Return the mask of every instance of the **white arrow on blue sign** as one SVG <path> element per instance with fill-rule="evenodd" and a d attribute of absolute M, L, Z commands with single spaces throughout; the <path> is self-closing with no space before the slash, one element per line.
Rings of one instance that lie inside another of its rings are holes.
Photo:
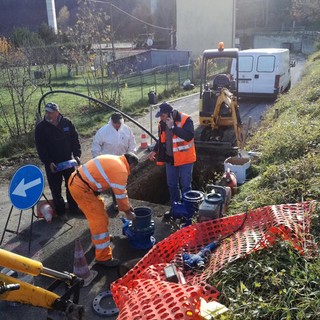
<path fill-rule="evenodd" d="M 33 165 L 25 165 L 17 170 L 14 175 L 9 186 L 9 195 L 12 205 L 18 209 L 23 210 L 28 209 L 32 207 L 38 202 L 41 197 L 43 193 L 44 187 L 44 176 L 41 170 L 37 167 Z"/>

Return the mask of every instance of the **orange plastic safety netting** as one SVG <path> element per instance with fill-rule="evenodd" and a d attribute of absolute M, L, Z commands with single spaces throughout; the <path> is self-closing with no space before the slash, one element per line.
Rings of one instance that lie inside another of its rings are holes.
<path fill-rule="evenodd" d="M 314 251 L 315 245 L 309 232 L 311 215 L 315 207 L 315 201 L 292 204 L 267 206 L 245 213 L 191 225 L 179 230 L 157 244 L 124 276 L 111 284 L 111 289 L 115 303 L 120 311 L 118 319 L 124 320 L 153 319 L 171 320 L 176 319 L 199 319 L 201 297 L 207 301 L 218 299 L 219 292 L 213 287 L 208 284 L 208 280 L 218 271 L 230 263 L 255 251 L 271 246 L 278 239 L 289 240 L 301 254 L 309 254 Z M 210 243 L 219 240 L 219 245 L 211 254 L 202 273 L 197 270 L 184 270 L 182 255 L 185 252 L 194 254 Z M 166 281 L 164 270 L 170 263 L 174 263 L 180 273 L 183 273 L 186 283 L 174 283 Z"/>

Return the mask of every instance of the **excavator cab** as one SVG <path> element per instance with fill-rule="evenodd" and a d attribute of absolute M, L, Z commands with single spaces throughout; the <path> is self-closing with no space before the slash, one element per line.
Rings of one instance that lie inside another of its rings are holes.
<path fill-rule="evenodd" d="M 196 146 L 202 145 L 206 150 L 211 147 L 218 148 L 242 148 L 242 125 L 239 112 L 238 99 L 238 73 L 239 51 L 237 48 L 225 49 L 223 43 L 220 43 L 218 49 L 210 49 L 203 52 L 201 68 L 200 98 L 199 113 L 200 132 L 196 142 Z M 235 70 L 236 74 L 232 74 L 230 70 Z"/>

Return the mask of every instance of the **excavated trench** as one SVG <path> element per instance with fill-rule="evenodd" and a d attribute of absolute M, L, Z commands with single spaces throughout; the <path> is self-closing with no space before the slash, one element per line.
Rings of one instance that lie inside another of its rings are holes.
<path fill-rule="evenodd" d="M 152 162 L 147 159 L 141 159 L 138 167 L 134 169 L 129 178 L 128 183 L 128 193 L 130 198 L 158 204 L 169 205 L 169 194 L 166 179 L 165 166 L 158 166 L 153 162 Z M 193 175 L 193 181 L 192 186 L 193 190 L 204 191 L 207 184 L 210 183 L 216 183 L 224 170 L 224 165 L 223 163 L 227 156 L 222 153 L 216 152 L 215 154 L 205 153 L 207 154 L 197 155 L 197 161 L 194 166 Z"/>

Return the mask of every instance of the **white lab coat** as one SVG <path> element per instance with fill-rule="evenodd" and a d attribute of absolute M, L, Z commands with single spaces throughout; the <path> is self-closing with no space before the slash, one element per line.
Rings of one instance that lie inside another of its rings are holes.
<path fill-rule="evenodd" d="M 118 131 L 113 127 L 110 119 L 108 124 L 100 128 L 96 133 L 94 137 L 91 150 L 93 158 L 99 155 L 103 154 L 122 155 L 128 152 L 136 152 L 136 143 L 135 138 L 131 129 L 126 125 L 122 122 L 120 127 Z"/>

